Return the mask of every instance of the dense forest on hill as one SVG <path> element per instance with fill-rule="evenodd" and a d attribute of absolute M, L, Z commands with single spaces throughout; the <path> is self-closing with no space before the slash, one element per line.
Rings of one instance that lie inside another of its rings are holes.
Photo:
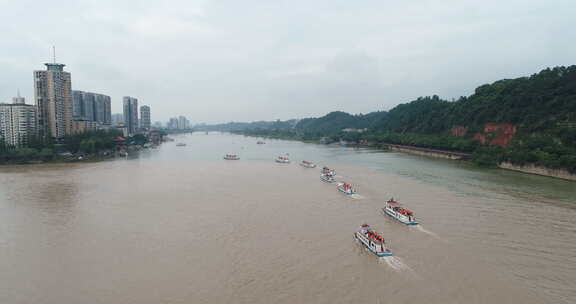
<path fill-rule="evenodd" d="M 309 136 L 319 136 L 334 135 L 340 133 L 342 129 L 350 128 L 355 129 L 366 129 L 373 128 L 376 122 L 386 116 L 387 112 L 374 112 L 364 115 L 361 114 L 357 115 L 352 115 L 344 112 L 336 111 L 319 118 L 308 118 L 300 120 L 295 126 L 294 131 L 301 134 L 305 134 Z"/>
<path fill-rule="evenodd" d="M 376 127 L 379 131 L 426 133 L 438 133 L 448 131 L 454 126 L 466 126 L 472 130 L 478 131 L 487 123 L 508 123 L 516 125 L 524 132 L 535 132 L 546 131 L 557 128 L 557 122 L 576 122 L 576 66 L 570 66 L 544 70 L 530 77 L 502 80 L 478 87 L 470 97 L 462 97 L 454 102 L 442 100 L 437 96 L 419 98 L 407 104 L 401 104 L 389 111 L 388 116 Z"/>
<path fill-rule="evenodd" d="M 237 131 L 244 134 L 310 140 L 317 140 L 323 137 L 335 140 L 359 141 L 364 140 L 375 143 L 393 143 L 474 153 L 474 160 L 481 165 L 493 165 L 505 161 L 520 165 L 533 164 L 554 168 L 564 168 L 576 173 L 576 66 L 546 69 L 529 77 L 501 80 L 478 87 L 472 95 L 453 101 L 444 100 L 437 96 L 421 97 L 413 101 L 399 105 L 387 112 L 381 111 L 361 115 L 353 115 L 342 112 L 332 112 L 320 118 L 308 118 L 297 121 L 279 122 L 248 126 L 238 129 L 231 128 L 227 131 Z M 497 145 L 491 144 L 492 139 L 501 136 L 500 124 L 504 125 L 508 136 Z M 346 132 L 345 129 L 367 129 L 356 132 Z M 459 128 L 460 132 L 454 133 L 454 128 Z"/>

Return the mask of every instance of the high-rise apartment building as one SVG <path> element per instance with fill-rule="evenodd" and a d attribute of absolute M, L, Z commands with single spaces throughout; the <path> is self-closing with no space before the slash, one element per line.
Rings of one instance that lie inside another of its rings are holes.
<path fill-rule="evenodd" d="M 170 129 L 178 129 L 178 118 L 173 117 L 175 118 L 170 118 L 168 123 L 167 124 L 167 128 Z"/>
<path fill-rule="evenodd" d="M 144 130 L 150 130 L 151 126 L 151 118 L 150 107 L 148 106 L 141 106 L 140 109 L 140 128 Z"/>
<path fill-rule="evenodd" d="M 123 99 L 123 110 L 125 127 L 127 128 L 129 136 L 135 134 L 138 128 L 138 101 L 136 98 L 125 96 Z"/>
<path fill-rule="evenodd" d="M 83 98 L 83 92 L 81 91 L 73 90 L 72 92 L 73 106 L 73 120 L 76 120 L 85 119 L 85 104 Z"/>
<path fill-rule="evenodd" d="M 184 116 L 179 116 L 178 119 L 178 129 L 182 129 L 182 130 L 191 128 L 190 127 L 190 121 Z"/>
<path fill-rule="evenodd" d="M 63 70 L 65 64 L 51 63 L 46 63 L 47 70 L 43 71 L 34 71 L 34 79 L 35 101 L 37 108 L 37 120 L 39 135 L 43 137 L 52 137 L 58 139 L 72 133 L 73 108 L 72 103 L 71 74 Z"/>
<path fill-rule="evenodd" d="M 111 124 L 111 100 L 109 96 L 101 94 L 91 93 L 94 94 L 94 121 L 98 122 L 101 125 L 107 126 Z"/>
<path fill-rule="evenodd" d="M 178 117 L 170 118 L 170 119 L 167 125 L 167 128 L 171 129 L 175 129 L 184 130 L 190 129 L 191 125 L 189 120 L 184 116 L 180 116 Z"/>
<path fill-rule="evenodd" d="M 16 147 L 21 147 L 26 146 L 31 136 L 36 136 L 37 126 L 37 121 L 36 119 L 37 113 L 35 105 L 26 105 L 23 97 L 18 96 L 18 97 L 13 98 L 13 104 L 4 103 L 6 104 L 0 103 L 0 137 L 4 142 L 5 144 Z"/>
<path fill-rule="evenodd" d="M 101 94 L 74 90 L 72 91 L 73 99 L 73 116 L 74 120 L 96 122 L 101 127 L 109 126 L 112 122 L 111 113 L 111 100 L 109 96 Z"/>

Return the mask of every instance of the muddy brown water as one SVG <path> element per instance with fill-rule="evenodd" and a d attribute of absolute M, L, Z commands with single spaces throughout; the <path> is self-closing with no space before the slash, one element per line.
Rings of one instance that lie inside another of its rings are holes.
<path fill-rule="evenodd" d="M 576 297 L 576 183 L 500 170 L 479 170 L 462 163 L 392 153 L 270 140 L 264 145 L 255 145 L 257 139 L 223 134 L 197 135 L 176 137 L 177 142 L 187 142 L 187 147 L 177 147 L 173 143 L 124 159 L 95 163 L 0 167 L 0 303 L 442 303 L 571 303 Z M 377 258 L 355 242 L 352 234 L 364 221 L 383 234 L 395 256 L 391 258 Z M 296 164 L 302 158 L 335 167 L 338 180 L 353 183 L 359 194 L 350 198 L 338 192 L 335 186 L 319 181 L 319 169 L 305 169 Z M 392 196 L 415 212 L 421 226 L 408 227 L 380 214 L 384 201 Z M 274 156 L 289 153 L 294 162 L 288 165 L 273 163 Z M 241 161 L 223 161 L 222 156 L 227 153 L 240 153 Z"/>

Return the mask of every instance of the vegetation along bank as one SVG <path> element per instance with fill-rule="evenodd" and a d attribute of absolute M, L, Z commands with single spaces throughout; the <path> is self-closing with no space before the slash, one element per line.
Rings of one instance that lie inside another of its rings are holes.
<path fill-rule="evenodd" d="M 548 68 L 529 77 L 501 80 L 478 87 L 472 95 L 449 101 L 436 96 L 421 97 L 413 101 L 399 105 L 390 110 L 354 115 L 337 111 L 318 118 L 281 121 L 264 121 L 249 123 L 233 123 L 209 126 L 205 126 L 203 130 L 228 131 L 246 135 L 319 142 L 370 145 L 374 146 L 397 145 L 469 154 L 470 160 L 481 166 L 498 167 L 573 180 L 576 173 L 576 66 Z"/>

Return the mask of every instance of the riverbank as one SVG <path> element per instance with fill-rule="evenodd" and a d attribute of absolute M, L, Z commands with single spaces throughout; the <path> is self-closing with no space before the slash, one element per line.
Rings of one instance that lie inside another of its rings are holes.
<path fill-rule="evenodd" d="M 571 173 L 565 169 L 554 169 L 530 164 L 522 166 L 516 165 L 509 162 L 502 162 L 497 165 L 498 168 L 520 172 L 524 173 L 544 176 L 566 180 L 576 181 L 576 174 Z M 472 154 L 468 153 L 456 152 L 444 150 L 432 149 L 418 147 L 389 144 L 381 144 L 390 150 L 393 151 L 408 153 L 417 155 L 455 160 L 469 160 L 472 158 Z"/>
<path fill-rule="evenodd" d="M 365 141 L 361 143 L 348 144 L 348 146 L 362 147 L 387 150 L 392 151 L 406 153 L 428 157 L 441 158 L 453 160 L 469 161 L 473 159 L 473 154 L 468 153 L 419 147 L 386 143 Z M 565 169 L 555 169 L 533 165 L 528 165 L 522 166 L 514 165 L 508 162 L 502 162 L 496 165 L 501 169 L 511 170 L 524 173 L 544 176 L 556 178 L 573 181 L 576 181 L 576 174 L 571 173 Z M 322 144 L 322 142 L 309 140 L 301 140 L 293 137 L 289 138 L 285 138 L 281 137 L 277 138 L 268 136 L 263 138 L 272 138 L 277 139 L 298 141 L 308 143 L 313 143 Z M 242 134 L 245 136 L 254 137 L 263 137 L 261 136 Z M 339 144 L 338 142 L 334 142 L 334 144 Z"/>
<path fill-rule="evenodd" d="M 84 154 L 80 156 L 71 155 L 69 156 L 55 156 L 44 158 L 21 159 L 11 160 L 0 162 L 0 166 L 26 165 L 47 164 L 61 164 L 68 163 L 91 162 L 96 162 L 108 160 L 116 158 L 121 156 L 120 153 L 110 153 L 108 154 Z"/>
<path fill-rule="evenodd" d="M 498 165 L 498 167 L 503 169 L 516 171 L 525 173 L 545 176 L 557 178 L 567 180 L 576 181 L 576 174 L 571 174 L 568 170 L 562 169 L 553 169 L 540 166 L 532 165 L 527 165 L 521 166 L 517 165 L 507 162 L 503 162 Z"/>
<path fill-rule="evenodd" d="M 389 149 L 388 150 L 408 153 L 425 156 L 429 156 L 438 158 L 442 158 L 454 160 L 468 160 L 472 158 L 472 154 L 468 153 L 457 152 L 444 150 L 433 149 L 409 146 L 390 144 L 381 144 Z"/>
<path fill-rule="evenodd" d="M 0 162 L 0 166 L 26 165 L 47 164 L 62 164 L 69 163 L 92 162 L 97 162 L 109 160 L 121 157 L 126 157 L 131 154 L 146 149 L 152 149 L 156 146 L 128 146 L 118 151 L 102 151 L 94 153 L 79 153 L 73 154 L 67 153 L 59 154 L 55 154 L 47 156 L 27 157 L 19 157 L 5 158 Z"/>

